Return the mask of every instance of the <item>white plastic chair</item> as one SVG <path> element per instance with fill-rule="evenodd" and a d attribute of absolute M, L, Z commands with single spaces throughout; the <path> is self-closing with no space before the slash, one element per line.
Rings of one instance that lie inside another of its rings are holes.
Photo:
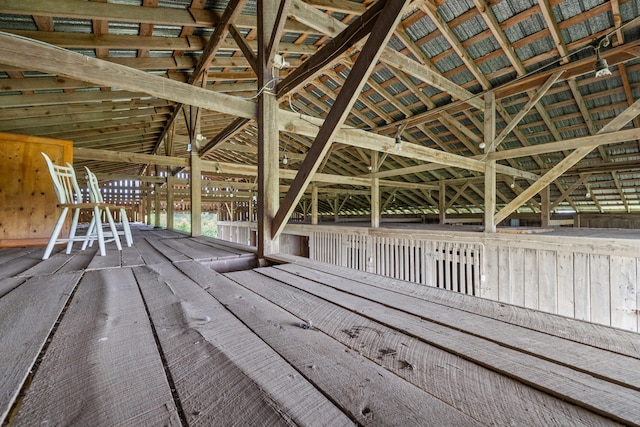
<path fill-rule="evenodd" d="M 73 167 L 68 163 L 64 166 L 54 165 L 50 158 L 44 153 L 41 153 L 46 161 L 57 197 L 58 201 L 58 206 L 62 211 L 51 235 L 43 257 L 43 259 L 48 259 L 53 249 L 54 245 L 62 243 L 67 243 L 66 253 L 70 254 L 74 242 L 79 241 L 87 241 L 89 234 L 82 236 L 76 236 L 79 215 L 81 210 L 89 210 L 93 212 L 93 219 L 98 225 L 96 233 L 99 244 L 100 255 L 105 256 L 106 254 L 104 233 L 102 229 L 101 212 L 104 206 L 99 203 L 84 203 L 82 199 L 82 193 L 78 185 Z M 63 226 L 69 209 L 73 209 L 72 223 L 68 238 L 59 238 Z M 113 218 L 107 210 L 107 218 L 114 236 L 114 240 L 119 250 L 122 250 Z"/>
<path fill-rule="evenodd" d="M 111 209 L 119 210 L 120 214 L 120 218 L 123 226 L 123 232 L 120 234 L 124 234 L 128 248 L 132 245 L 133 241 L 129 223 L 125 207 L 111 204 L 105 203 L 99 186 L 99 182 L 96 176 L 89 168 L 85 166 L 87 180 L 89 191 L 90 201 L 101 205 L 105 211 L 108 218 L 112 218 Z M 87 234 L 88 238 L 83 244 L 82 249 L 84 250 L 88 245 L 91 246 L 95 237 L 94 230 L 96 227 L 96 220 L 94 217 L 89 225 L 89 229 Z"/>

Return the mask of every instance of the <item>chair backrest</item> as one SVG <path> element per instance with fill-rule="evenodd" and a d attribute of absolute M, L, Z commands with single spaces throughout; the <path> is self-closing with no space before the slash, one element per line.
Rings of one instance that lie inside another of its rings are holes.
<path fill-rule="evenodd" d="M 85 166 L 87 181 L 89 189 L 89 193 L 90 199 L 92 203 L 103 203 L 103 197 L 100 188 L 98 180 L 96 176 L 89 168 Z"/>
<path fill-rule="evenodd" d="M 82 193 L 77 182 L 75 173 L 73 168 L 68 162 L 65 166 L 55 165 L 47 155 L 42 152 L 42 154 L 47 164 L 49 171 L 58 200 L 59 204 L 82 203 Z"/>

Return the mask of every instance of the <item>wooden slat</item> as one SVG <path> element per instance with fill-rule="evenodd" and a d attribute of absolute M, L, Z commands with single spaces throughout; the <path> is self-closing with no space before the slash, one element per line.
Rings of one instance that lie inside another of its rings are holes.
<path fill-rule="evenodd" d="M 207 252 L 201 249 L 197 249 L 192 246 L 187 244 L 188 238 L 180 239 L 174 239 L 166 239 L 162 240 L 162 243 L 167 246 L 194 260 L 209 260 L 217 258 L 224 255 L 222 251 L 217 251 L 213 248 L 201 245 L 203 249 L 207 248 Z M 235 255 L 231 254 L 230 255 L 235 257 Z"/>
<path fill-rule="evenodd" d="M 37 250 L 28 252 L 3 264 L 0 269 L 0 278 L 6 278 L 16 276 L 25 271 L 35 266 L 42 261 L 42 256 L 44 252 L 44 248 L 38 248 Z M 62 247 L 54 247 L 52 254 L 55 254 Z"/>
<path fill-rule="evenodd" d="M 83 251 L 79 251 L 73 256 L 58 270 L 55 272 L 58 273 L 76 271 L 82 271 L 86 269 L 89 265 L 98 252 L 98 245 L 94 245 L 93 247 L 88 247 Z"/>
<path fill-rule="evenodd" d="M 299 275 L 305 272 L 290 264 L 276 268 L 268 268 L 255 270 L 265 275 L 283 280 L 288 284 L 365 315 L 398 330 L 459 355 L 552 395 L 620 421 L 634 423 L 640 422 L 640 415 L 635 408 L 640 402 L 640 375 L 633 374 L 640 366 L 640 360 L 630 358 L 547 336 L 541 339 L 542 334 L 487 318 L 466 319 L 467 314 L 458 310 L 442 309 L 429 305 L 425 305 L 415 299 L 347 280 L 334 280 L 328 285 L 301 279 Z M 291 274 L 288 279 L 284 279 L 282 273 L 273 273 L 273 270 L 295 269 L 298 276 Z M 418 317 L 413 324 L 411 315 Z M 429 320 L 423 323 L 419 318 Z"/>
<path fill-rule="evenodd" d="M 130 268 L 86 273 L 79 285 L 75 295 L 52 340 L 16 416 L 15 425 L 28 425 L 39 424 L 44 420 L 53 425 L 181 425 L 141 296 Z"/>
<path fill-rule="evenodd" d="M 117 250 L 113 242 L 106 246 L 106 252 L 105 256 L 101 256 L 98 252 L 93 258 L 91 262 L 87 267 L 87 270 L 93 270 L 113 268 L 117 268 L 121 267 L 121 251 Z"/>
<path fill-rule="evenodd" d="M 153 246 L 149 243 L 147 239 L 140 234 L 139 236 L 134 235 L 134 245 L 139 252 L 145 264 L 148 265 L 157 263 L 161 263 L 170 262 L 164 255 Z"/>
<path fill-rule="evenodd" d="M 123 267 L 132 267 L 136 266 L 145 265 L 145 262 L 141 254 L 136 245 L 132 245 L 131 247 L 127 247 L 123 237 L 122 242 L 123 247 L 120 254 L 121 256 L 121 263 Z"/>
<path fill-rule="evenodd" d="M 255 247 L 248 246 L 225 241 L 218 239 L 210 238 L 205 236 L 201 236 L 193 239 L 199 243 L 211 246 L 215 248 L 234 253 L 241 256 L 254 255 L 255 253 Z"/>
<path fill-rule="evenodd" d="M 371 316 L 375 308 L 367 305 L 367 301 L 349 295 L 346 299 L 334 292 L 338 299 L 326 298 L 331 293 L 324 293 L 321 297 L 313 296 L 321 285 L 302 281 L 300 288 L 310 286 L 309 292 L 285 285 L 291 281 L 300 281 L 298 277 L 271 269 L 260 271 L 272 279 L 245 272 L 233 273 L 229 275 L 253 291 L 297 316 L 308 316 L 318 329 L 374 361 L 407 381 L 482 422 L 500 425 L 545 425 L 550 423 L 571 424 L 579 419 L 584 423 L 604 421 L 600 417 L 510 379 L 467 360 L 441 347 L 430 345 L 420 340 L 421 336 L 412 334 L 421 329 L 419 319 L 400 312 L 381 308 L 383 321 L 379 322 L 376 315 Z M 469 342 L 469 349 L 473 347 L 478 351 L 487 351 L 488 347 Z M 395 326 L 402 325 L 400 330 L 384 325 L 396 321 Z M 412 335 L 403 334 L 405 326 Z M 338 301 L 341 308 L 331 301 Z M 566 417 L 563 421 L 555 417 Z"/>
<path fill-rule="evenodd" d="M 197 280 L 198 285 L 169 264 L 154 265 L 155 275 L 146 268 L 135 269 L 153 319 L 160 323 L 158 334 L 177 388 L 189 425 L 257 425 L 290 424 L 315 426 L 352 424 L 339 409 L 309 383 L 292 367 L 247 327 L 200 287 L 216 286 L 222 277 L 195 262 L 178 263 L 182 270 Z"/>
<path fill-rule="evenodd" d="M 27 280 L 27 278 L 21 277 L 11 277 L 7 278 L 0 279 L 0 298 L 16 288 Z"/>
<path fill-rule="evenodd" d="M 180 239 L 179 242 L 183 244 L 188 248 L 197 252 L 195 253 L 201 253 L 200 257 L 204 256 L 209 257 L 213 259 L 230 258 L 234 258 L 239 256 L 239 253 L 229 251 L 224 248 L 206 244 L 197 240 L 190 238 Z"/>
<path fill-rule="evenodd" d="M 46 260 L 43 260 L 29 269 L 22 272 L 17 276 L 24 277 L 29 277 L 33 276 L 51 274 L 57 271 L 61 268 L 80 252 L 77 247 L 75 252 L 68 255 L 62 251 L 57 253 Z M 82 267 L 82 269 L 86 267 L 88 263 Z"/>
<path fill-rule="evenodd" d="M 180 261 L 186 261 L 191 259 L 180 252 L 169 246 L 165 244 L 165 239 L 149 238 L 147 236 L 146 240 L 148 244 L 171 261 L 173 262 Z"/>
<path fill-rule="evenodd" d="M 82 275 L 78 273 L 56 275 L 52 277 L 36 277 L 29 280 L 4 296 L 0 300 L 0 369 L 3 373 L 0 377 L 0 422 L 4 421 L 23 384 L 71 293 Z"/>
<path fill-rule="evenodd" d="M 476 421 L 416 387 L 409 386 L 405 381 L 325 335 L 299 326 L 301 319 L 285 311 L 226 278 L 219 276 L 214 283 L 197 280 L 202 286 L 208 286 L 207 291 L 239 318 L 290 363 L 304 376 L 332 400 L 339 403 L 344 411 L 353 419 L 361 424 L 392 425 L 422 425 L 427 419 L 436 424 L 447 423 L 453 425 L 480 425 Z M 196 268 L 183 271 L 191 277 Z"/>

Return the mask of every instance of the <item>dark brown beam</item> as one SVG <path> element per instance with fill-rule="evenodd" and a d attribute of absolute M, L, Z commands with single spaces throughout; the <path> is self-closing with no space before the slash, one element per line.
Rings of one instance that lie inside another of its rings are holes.
<path fill-rule="evenodd" d="M 358 40 L 366 35 L 361 33 L 361 27 L 371 28 L 370 34 L 343 86 L 309 150 L 274 219 L 272 227 L 272 235 L 277 237 L 282 230 L 305 189 L 324 158 L 331 145 L 332 140 L 339 127 L 345 120 L 370 74 L 376 65 L 379 57 L 400 20 L 402 8 L 411 0 L 388 0 L 384 2 L 380 1 L 364 14 L 368 17 L 362 21 L 357 21 L 340 34 L 334 41 L 341 40 L 340 44 L 328 43 L 338 52 L 345 48 L 343 44 L 353 40 L 354 35 L 359 35 Z M 315 68 L 308 68 L 295 79 L 304 77 Z M 333 57 L 332 52 L 324 53 L 322 48 L 318 53 L 327 58 Z M 315 66 L 320 66 L 325 62 L 321 59 Z"/>
<path fill-rule="evenodd" d="M 382 1 L 378 1 L 353 23 L 306 61 L 297 68 L 282 81 L 277 86 L 277 94 L 279 98 L 292 90 L 328 63 L 341 55 L 359 41 L 369 34 L 376 23 L 379 16 L 382 12 L 387 2 Z"/>

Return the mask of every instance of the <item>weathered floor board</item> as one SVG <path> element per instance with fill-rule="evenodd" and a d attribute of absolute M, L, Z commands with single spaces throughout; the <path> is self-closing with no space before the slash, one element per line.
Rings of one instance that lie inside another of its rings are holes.
<path fill-rule="evenodd" d="M 225 242 L 205 236 L 202 236 L 197 238 L 198 243 L 203 244 L 219 249 L 229 252 L 235 253 L 242 256 L 246 256 L 250 253 L 255 253 L 257 248 L 230 242 Z"/>
<path fill-rule="evenodd" d="M 0 299 L 0 373 L 0 420 L 4 419 L 8 412 L 21 387 L 40 352 L 81 275 L 77 273 L 69 273 L 51 277 L 38 277 L 30 279 Z"/>
<path fill-rule="evenodd" d="M 87 264 L 82 265 L 80 269 L 85 269 L 92 258 L 94 254 L 76 250 L 75 249 L 71 254 L 67 255 L 64 251 L 60 251 L 50 257 L 46 260 L 43 260 L 32 267 L 22 272 L 17 276 L 25 277 L 29 277 L 41 275 L 51 274 L 62 269 L 67 264 L 73 261 L 75 265 L 79 261 L 74 261 L 76 257 L 87 261 Z"/>
<path fill-rule="evenodd" d="M 162 243 L 187 256 L 191 259 L 201 261 L 208 261 L 223 257 L 236 256 L 236 254 L 206 245 L 201 244 L 188 238 L 184 238 L 182 239 L 163 239 Z"/>
<path fill-rule="evenodd" d="M 330 279 L 325 277 L 322 283 L 329 283 L 337 289 L 407 312 L 439 325 L 449 326 L 468 334 L 492 341 L 506 348 L 512 348 L 524 353 L 533 355 L 541 359 L 572 367 L 595 377 L 617 382 L 640 391 L 640 359 L 612 353 L 571 341 L 471 313 L 446 307 L 423 300 L 419 300 L 402 294 L 344 279 L 333 278 L 333 282 L 326 282 Z M 285 264 L 277 269 L 296 270 L 298 274 L 306 274 L 307 269 Z"/>
<path fill-rule="evenodd" d="M 134 224 L 134 245 L 119 251 L 109 242 L 106 257 L 100 257 L 96 247 L 66 255 L 61 244 L 50 259 L 42 261 L 43 248 L 0 248 L 0 382 L 0 422 L 4 425 L 188 425 L 192 426 L 231 425 L 361 425 L 365 426 L 428 425 L 530 425 L 587 426 L 640 424 L 640 335 L 434 288 L 285 255 L 272 256 L 283 265 L 257 269 L 254 249 Z"/>
<path fill-rule="evenodd" d="M 14 425 L 167 425 L 180 425 L 180 421 L 154 340 L 152 332 L 137 285 L 130 269 L 89 272 L 83 277 L 33 380 L 14 420 Z"/>
<path fill-rule="evenodd" d="M 300 372 L 334 401 L 340 403 L 344 411 L 360 423 L 368 425 L 423 425 L 427 419 L 434 425 L 480 425 L 477 420 L 465 414 L 400 378 L 329 337 L 313 329 L 304 329 L 299 326 L 300 319 L 224 277 L 220 276 L 206 290 L 223 304 Z M 197 267 L 183 270 L 189 276 L 197 274 Z M 231 277 L 242 273 L 229 273 Z"/>
<path fill-rule="evenodd" d="M 393 326 L 394 319 L 402 323 L 402 328 L 394 328 L 358 314 L 357 303 L 349 304 L 343 300 L 356 301 L 356 297 L 342 296 L 338 305 L 300 289 L 286 285 L 287 277 L 276 279 L 250 272 L 229 273 L 231 278 L 295 315 L 302 317 L 309 316 L 313 321 L 314 328 L 318 329 L 383 366 L 390 371 L 430 393 L 454 407 L 485 423 L 491 421 L 499 425 L 548 425 L 556 423 L 568 425 L 579 420 L 581 425 L 601 425 L 606 420 L 585 410 L 550 396 L 519 381 L 486 368 L 460 356 L 446 346 L 446 340 L 435 341 L 436 346 L 427 343 L 431 334 L 443 331 L 431 331 L 421 335 L 419 320 L 410 318 L 405 314 L 382 308 L 386 315 L 381 318 Z M 485 352 L 488 360 L 495 362 L 496 358 L 486 346 L 478 345 L 472 341 L 465 344 L 476 352 Z M 518 411 L 507 410 L 518 406 Z M 300 283 L 301 287 L 307 288 L 307 284 Z M 416 327 L 404 327 L 413 323 Z M 283 273 L 271 270 L 278 275 Z"/>
<path fill-rule="evenodd" d="M 168 259 L 173 262 L 182 261 L 186 261 L 191 260 L 191 258 L 164 243 L 164 239 L 146 237 L 147 243 Z"/>
<path fill-rule="evenodd" d="M 28 279 L 24 277 L 12 277 L 0 279 L 0 298 L 6 294 L 10 292 L 16 288 Z"/>
<path fill-rule="evenodd" d="M 135 241 L 134 245 L 138 250 L 142 259 L 146 265 L 169 262 L 169 259 L 165 256 L 153 246 L 149 242 L 145 236 L 139 236 Z"/>
<path fill-rule="evenodd" d="M 484 316 L 581 343 L 619 353 L 632 357 L 640 357 L 640 336 L 636 333 L 622 330 L 533 310 L 529 310 L 503 303 L 484 299 L 479 304 L 477 297 L 408 282 L 334 265 L 311 261 L 307 259 L 288 255 L 275 255 L 272 259 L 308 268 L 306 275 L 314 271 L 330 274 L 321 280 L 333 281 L 335 276 L 398 292 L 435 303 Z"/>
<path fill-rule="evenodd" d="M 118 251 L 115 244 L 111 243 L 106 245 L 106 252 L 105 256 L 95 256 L 87 268 L 87 270 L 98 270 L 103 269 L 118 268 L 122 266 L 121 257 L 121 251 Z"/>
<path fill-rule="evenodd" d="M 160 341 L 189 425 L 223 425 L 232 420 L 234 425 L 351 425 L 350 420 L 257 336 L 203 289 L 170 264 L 162 264 L 142 268 L 135 270 Z M 189 269 L 205 268 L 193 261 L 190 266 L 180 263 Z"/>
<path fill-rule="evenodd" d="M 42 257 L 45 249 L 39 248 L 34 251 L 29 251 L 22 256 L 8 261 L 0 266 L 0 278 L 14 277 L 27 270 L 37 265 L 42 261 Z M 54 253 L 60 250 L 58 247 L 54 247 Z"/>

